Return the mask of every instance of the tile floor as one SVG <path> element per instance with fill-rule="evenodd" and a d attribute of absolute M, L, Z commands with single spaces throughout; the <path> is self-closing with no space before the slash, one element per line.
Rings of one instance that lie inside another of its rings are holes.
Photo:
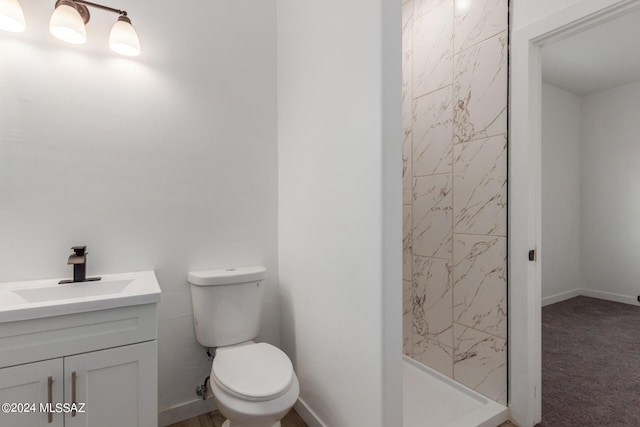
<path fill-rule="evenodd" d="M 225 419 L 217 410 L 206 414 L 177 423 L 173 424 L 167 427 L 221 427 Z M 307 425 L 301 417 L 292 409 L 281 422 L 282 427 L 307 427 Z"/>
<path fill-rule="evenodd" d="M 206 414 L 168 426 L 169 427 L 221 427 L 225 419 L 218 411 Z M 282 427 L 307 427 L 307 425 L 301 417 L 293 410 L 282 420 Z M 498 427 L 518 427 L 508 421 Z"/>

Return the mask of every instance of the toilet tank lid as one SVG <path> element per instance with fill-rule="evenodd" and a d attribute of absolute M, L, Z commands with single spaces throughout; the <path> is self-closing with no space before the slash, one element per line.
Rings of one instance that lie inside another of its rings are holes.
<path fill-rule="evenodd" d="M 266 268 L 262 266 L 251 266 L 245 267 L 208 270 L 188 272 L 188 280 L 192 285 L 205 286 L 228 285 L 234 284 L 251 282 L 264 280 L 266 276 Z"/>

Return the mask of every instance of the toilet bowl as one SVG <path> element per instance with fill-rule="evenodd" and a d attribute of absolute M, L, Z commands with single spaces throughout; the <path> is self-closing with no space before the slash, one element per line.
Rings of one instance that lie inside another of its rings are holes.
<path fill-rule="evenodd" d="M 289 411 L 295 403 L 299 394 L 299 384 L 289 359 L 281 350 L 269 344 L 248 342 L 235 346 L 217 348 L 212 366 L 210 382 L 214 400 L 218 409 L 228 419 L 223 426 L 228 427 L 280 427 L 280 421 Z"/>
<path fill-rule="evenodd" d="M 222 427 L 281 427 L 280 421 L 290 410 L 297 400 L 299 393 L 299 383 L 291 362 L 285 353 L 276 347 L 267 343 L 257 343 L 252 340 L 258 335 L 264 288 L 262 283 L 266 274 L 266 268 L 259 266 L 239 268 L 191 272 L 188 276 L 191 288 L 196 338 L 203 346 L 215 349 L 210 378 L 210 384 L 216 406 L 227 419 Z"/>

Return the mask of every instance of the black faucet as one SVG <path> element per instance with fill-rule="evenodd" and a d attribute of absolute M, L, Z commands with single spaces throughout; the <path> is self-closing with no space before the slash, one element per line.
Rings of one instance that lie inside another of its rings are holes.
<path fill-rule="evenodd" d="M 73 265 L 73 280 L 61 280 L 58 284 L 64 284 L 77 282 L 96 281 L 101 279 L 101 277 L 86 278 L 86 257 L 88 253 L 86 251 L 86 246 L 75 246 L 70 248 L 75 252 L 69 256 L 67 264 L 69 265 Z"/>

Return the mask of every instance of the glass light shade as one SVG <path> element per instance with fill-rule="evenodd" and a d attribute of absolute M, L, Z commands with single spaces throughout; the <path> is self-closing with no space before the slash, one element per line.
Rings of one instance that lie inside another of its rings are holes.
<path fill-rule="evenodd" d="M 24 15 L 21 7 L 17 0 L 0 0 L 0 29 L 12 32 L 23 32 L 26 28 Z"/>
<path fill-rule="evenodd" d="M 112 28 L 110 34 L 109 45 L 112 50 L 120 54 L 128 56 L 137 56 L 141 53 L 139 40 L 137 34 L 130 21 L 126 16 L 120 16 Z"/>
<path fill-rule="evenodd" d="M 50 22 L 50 32 L 59 39 L 72 44 L 84 44 L 86 41 L 86 31 L 85 24 L 81 16 L 75 7 L 63 3 L 58 6 L 52 15 Z"/>

